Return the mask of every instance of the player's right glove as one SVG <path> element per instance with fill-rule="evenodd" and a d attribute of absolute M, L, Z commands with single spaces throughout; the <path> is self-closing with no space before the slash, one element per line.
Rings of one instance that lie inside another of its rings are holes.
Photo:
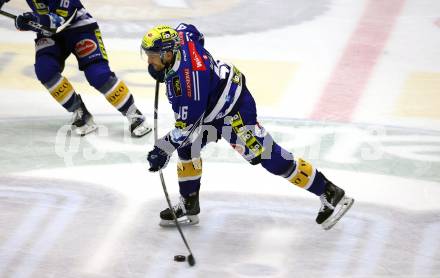
<path fill-rule="evenodd" d="M 35 30 L 35 29 L 27 23 L 31 22 L 29 21 L 38 22 L 38 18 L 34 13 L 30 12 L 26 12 L 21 15 L 17 16 L 15 23 L 16 28 L 21 31 L 36 31 L 38 32 L 40 30 Z"/>
<path fill-rule="evenodd" d="M 154 149 L 148 153 L 147 159 L 150 165 L 149 171 L 151 172 L 155 172 L 160 170 L 161 169 L 165 168 L 169 161 L 170 157 L 165 151 L 154 145 Z"/>

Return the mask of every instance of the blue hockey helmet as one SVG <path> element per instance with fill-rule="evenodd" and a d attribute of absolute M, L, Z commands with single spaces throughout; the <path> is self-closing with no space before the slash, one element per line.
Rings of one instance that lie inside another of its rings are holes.
<path fill-rule="evenodd" d="M 146 53 L 164 53 L 168 51 L 174 52 L 180 47 L 179 38 L 177 31 L 171 27 L 166 25 L 157 25 L 148 31 L 143 37 L 141 46 L 142 50 Z"/>

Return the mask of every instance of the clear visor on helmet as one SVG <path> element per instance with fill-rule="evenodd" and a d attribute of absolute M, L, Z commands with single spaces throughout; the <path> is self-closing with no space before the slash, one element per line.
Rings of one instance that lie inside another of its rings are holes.
<path fill-rule="evenodd" d="M 143 61 L 148 62 L 148 57 L 151 56 L 160 56 L 160 52 L 158 51 L 153 51 L 144 49 L 141 45 L 140 50 L 140 55 Z"/>

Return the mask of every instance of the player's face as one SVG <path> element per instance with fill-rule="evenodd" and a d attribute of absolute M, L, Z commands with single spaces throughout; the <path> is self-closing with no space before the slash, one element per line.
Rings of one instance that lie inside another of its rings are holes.
<path fill-rule="evenodd" d="M 162 71 L 165 67 L 165 65 L 163 64 L 159 53 L 147 53 L 148 60 L 148 64 L 153 66 L 154 70 L 158 71 Z"/>

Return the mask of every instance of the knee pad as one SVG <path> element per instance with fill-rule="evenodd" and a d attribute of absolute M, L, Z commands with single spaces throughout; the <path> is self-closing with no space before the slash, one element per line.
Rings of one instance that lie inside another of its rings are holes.
<path fill-rule="evenodd" d="M 37 57 L 37 58 L 34 66 L 36 75 L 39 81 L 44 84 L 52 80 L 52 79 L 60 74 L 62 70 L 62 68 L 60 64 L 56 58 L 50 55 L 41 55 Z"/>
<path fill-rule="evenodd" d="M 191 160 L 180 160 L 177 165 L 178 181 L 181 182 L 200 179 L 202 174 L 202 159 L 200 158 L 194 158 Z"/>

